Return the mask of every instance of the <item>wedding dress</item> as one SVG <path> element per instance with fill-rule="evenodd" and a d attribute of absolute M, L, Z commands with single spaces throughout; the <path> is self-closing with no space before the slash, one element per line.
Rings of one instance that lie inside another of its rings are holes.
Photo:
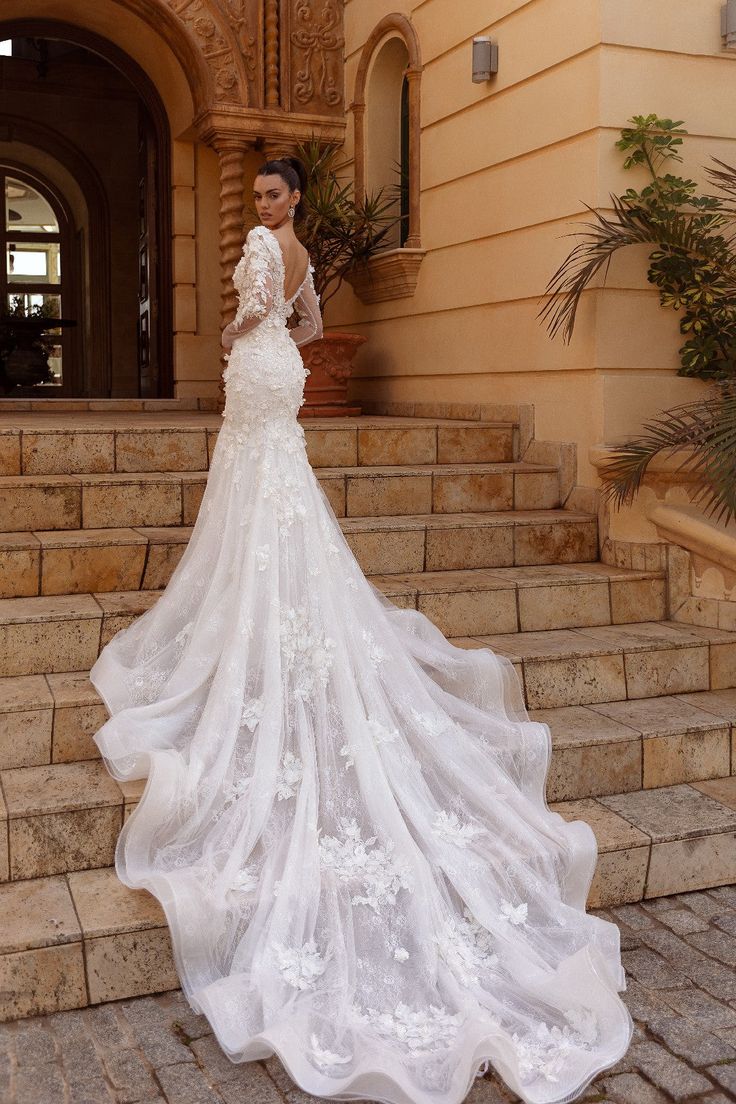
<path fill-rule="evenodd" d="M 226 404 L 201 508 L 185 553 L 156 604 L 107 643 L 90 675 L 111 716 L 94 737 L 109 771 L 119 781 L 148 777 L 142 798 L 120 832 L 116 869 L 124 884 L 149 890 L 164 907 L 182 987 L 190 1006 L 207 1017 L 223 1050 L 236 1063 L 276 1054 L 295 1082 L 310 1094 L 344 1100 L 364 1098 L 396 1104 L 459 1104 L 489 1063 L 528 1104 L 574 1101 L 594 1076 L 617 1061 L 629 1047 L 633 1021 L 617 993 L 625 988 L 617 926 L 584 911 L 597 853 L 592 828 L 550 811 L 544 794 L 551 749 L 549 728 L 529 720 L 512 665 L 488 649 L 466 650 L 453 646 L 421 612 L 396 608 L 362 573 L 308 461 L 299 413 L 306 374 L 298 347 L 322 331 L 311 266 L 297 295 L 284 299 L 285 267 L 277 237 L 265 225 L 251 229 L 233 278 L 240 298 L 226 374 Z M 292 331 L 285 325 L 295 306 L 301 323 Z"/>

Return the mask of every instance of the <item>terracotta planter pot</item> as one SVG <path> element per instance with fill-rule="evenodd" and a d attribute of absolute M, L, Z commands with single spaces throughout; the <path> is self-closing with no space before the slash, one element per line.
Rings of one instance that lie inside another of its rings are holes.
<path fill-rule="evenodd" d="M 359 346 L 367 340 L 366 336 L 348 332 L 331 332 L 324 334 L 322 338 L 303 346 L 302 353 L 304 363 L 311 373 L 307 378 L 305 388 L 305 402 L 300 411 L 300 417 L 355 416 L 361 413 L 361 405 L 347 402 L 348 380 L 352 371 L 352 362 Z"/>

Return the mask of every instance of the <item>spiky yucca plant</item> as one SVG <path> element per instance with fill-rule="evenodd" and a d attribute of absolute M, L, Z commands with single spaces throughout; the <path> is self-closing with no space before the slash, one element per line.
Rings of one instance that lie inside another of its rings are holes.
<path fill-rule="evenodd" d="M 308 181 L 305 196 L 305 216 L 297 231 L 299 239 L 309 252 L 314 268 L 315 290 L 320 297 L 322 309 L 340 288 L 348 272 L 388 246 L 387 237 L 404 216 L 392 213 L 398 207 L 404 182 L 370 192 L 361 201 L 355 198 L 353 182 L 346 170 L 347 166 L 339 142 L 325 142 L 313 135 L 309 140 L 296 144 L 294 152 L 303 162 L 307 171 Z"/>

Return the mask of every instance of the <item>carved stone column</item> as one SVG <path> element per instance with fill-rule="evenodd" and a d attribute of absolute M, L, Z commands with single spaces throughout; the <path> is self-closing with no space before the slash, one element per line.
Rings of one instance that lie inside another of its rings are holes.
<path fill-rule="evenodd" d="M 216 138 L 212 143 L 218 154 L 220 174 L 219 230 L 220 246 L 221 291 L 220 320 L 222 330 L 234 318 L 237 302 L 237 295 L 232 283 L 233 272 L 242 252 L 244 221 L 244 163 L 247 144 L 235 138 Z M 223 390 L 222 379 L 219 390 Z M 225 354 L 223 350 L 223 367 Z"/>

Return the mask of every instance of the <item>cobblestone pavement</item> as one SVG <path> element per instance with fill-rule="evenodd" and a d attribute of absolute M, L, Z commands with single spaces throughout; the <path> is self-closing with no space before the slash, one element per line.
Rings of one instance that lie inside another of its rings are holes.
<path fill-rule="evenodd" d="M 628 986 L 624 997 L 637 1026 L 628 1053 L 617 1066 L 603 1073 L 579 1099 L 586 1104 L 609 1101 L 613 1104 L 666 1104 L 671 1101 L 722 1104 L 736 1099 L 736 887 L 729 886 L 605 910 L 590 910 L 619 924 Z M 316 1101 L 295 1087 L 276 1058 L 236 1065 L 222 1053 L 205 1019 L 193 1014 L 179 990 L 158 996 L 132 999 L 0 1025 L 0 1101 L 4 1104 L 306 1104 Z M 474 1083 L 467 1104 L 509 1104 L 517 1100 L 491 1072 Z"/>

